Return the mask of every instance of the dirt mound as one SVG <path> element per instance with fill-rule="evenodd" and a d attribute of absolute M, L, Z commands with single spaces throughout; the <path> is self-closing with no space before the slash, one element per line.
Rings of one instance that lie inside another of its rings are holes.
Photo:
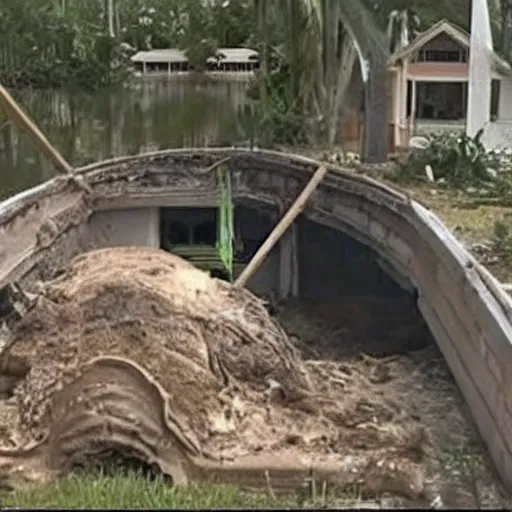
<path fill-rule="evenodd" d="M 271 379 L 279 383 L 288 397 L 303 397 L 310 389 L 307 372 L 297 352 L 290 344 L 284 332 L 268 315 L 262 302 L 245 290 L 237 289 L 222 281 L 213 279 L 184 260 L 161 251 L 124 248 L 97 251 L 81 256 L 57 279 L 47 284 L 38 306 L 25 317 L 15 333 L 13 347 L 7 354 L 25 360 L 30 367 L 29 373 L 18 390 L 23 426 L 36 429 L 46 411 L 49 399 L 55 390 L 74 377 L 78 368 L 93 358 L 102 355 L 113 355 L 135 361 L 149 371 L 173 397 L 173 409 L 187 420 L 191 429 L 199 432 L 208 430 L 208 415 L 219 414 L 223 404 L 216 395 L 225 387 L 240 382 L 250 389 L 263 393 Z"/>
<path fill-rule="evenodd" d="M 419 466 L 428 442 L 420 424 L 404 412 L 399 404 L 387 404 L 371 390 L 372 376 L 354 375 L 341 362 L 305 362 L 280 326 L 268 314 L 262 302 L 247 291 L 213 278 L 177 257 L 157 250 L 136 248 L 118 248 L 91 252 L 77 258 L 59 277 L 45 285 L 36 305 L 16 327 L 12 342 L 0 357 L 3 372 L 23 377 L 14 391 L 19 411 L 18 427 L 27 443 L 50 442 L 54 467 L 65 466 L 65 459 L 85 451 L 83 439 L 117 439 L 125 448 L 131 435 L 131 448 L 164 467 L 171 457 L 190 461 L 175 473 L 201 474 L 221 472 L 235 482 L 243 480 L 244 470 L 264 474 L 273 461 L 288 461 L 300 475 L 316 466 L 322 475 L 336 475 L 336 484 L 366 485 L 376 492 L 387 490 L 416 496 L 423 488 Z M 350 383 L 366 381 L 368 390 L 362 398 L 352 393 Z M 179 457 L 166 451 L 166 435 L 180 445 Z"/>

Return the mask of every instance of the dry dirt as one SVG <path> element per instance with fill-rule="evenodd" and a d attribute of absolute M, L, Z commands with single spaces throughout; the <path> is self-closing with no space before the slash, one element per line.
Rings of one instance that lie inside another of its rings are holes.
<path fill-rule="evenodd" d="M 78 257 L 59 277 L 45 285 L 34 306 L 15 327 L 9 344 L 0 357 L 2 386 L 7 395 L 1 402 L 0 469 L 6 486 L 53 477 L 92 457 L 114 449 L 132 453 L 168 474 L 177 482 L 206 479 L 252 487 L 298 488 L 311 476 L 337 489 L 356 488 L 361 495 L 389 496 L 387 504 L 501 507 L 507 504 L 462 400 L 442 358 L 411 305 L 373 299 L 352 299 L 336 304 L 287 303 L 278 309 L 277 319 L 270 316 L 262 301 L 247 291 L 213 278 L 177 257 L 157 250 L 138 248 L 120 248 L 95 251 Z M 385 342 L 395 341 L 395 349 L 380 352 L 379 348 Z M 417 350 L 404 354 L 405 345 Z M 16 384 L 9 398 L 9 384 Z"/>

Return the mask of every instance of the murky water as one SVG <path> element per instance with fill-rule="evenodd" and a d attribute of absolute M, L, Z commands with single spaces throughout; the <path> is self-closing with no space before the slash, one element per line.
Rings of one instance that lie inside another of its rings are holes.
<path fill-rule="evenodd" d="M 62 91 L 25 91 L 13 94 L 55 146 L 72 165 L 77 166 L 112 157 L 175 147 L 229 145 L 246 142 L 251 139 L 252 109 L 246 96 L 247 83 L 209 83 L 205 84 L 161 81 L 149 82 L 137 82 L 130 87 L 93 93 L 70 93 Z M 35 149 L 30 138 L 2 116 L 0 120 L 0 199 L 37 184 L 49 178 L 53 173 L 53 168 Z"/>

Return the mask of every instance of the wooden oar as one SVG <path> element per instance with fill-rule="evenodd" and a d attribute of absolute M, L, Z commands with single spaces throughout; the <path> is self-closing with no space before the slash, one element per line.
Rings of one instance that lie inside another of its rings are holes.
<path fill-rule="evenodd" d="M 235 282 L 235 286 L 240 287 L 245 286 L 250 279 L 258 270 L 272 249 L 296 218 L 303 210 L 309 198 L 322 180 L 327 172 L 326 166 L 320 166 L 300 194 L 261 246 Z"/>
<path fill-rule="evenodd" d="M 29 134 L 40 151 L 49 159 L 59 172 L 70 174 L 73 173 L 73 168 L 51 144 L 42 132 L 21 108 L 10 94 L 4 87 L 0 85 L 0 100 L 4 106 L 7 113 L 12 120 L 17 124 L 20 129 L 25 130 Z"/>

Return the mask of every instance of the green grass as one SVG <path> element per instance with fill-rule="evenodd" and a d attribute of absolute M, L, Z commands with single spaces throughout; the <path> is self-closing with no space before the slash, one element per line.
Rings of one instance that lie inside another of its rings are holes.
<path fill-rule="evenodd" d="M 1 506 L 23 508 L 101 508 L 112 509 L 116 508 L 147 509 L 183 508 L 187 509 L 208 508 L 277 508 L 297 506 L 297 501 L 290 498 L 273 498 L 264 493 L 247 493 L 230 486 L 200 485 L 192 485 L 185 487 L 174 487 L 160 478 L 149 479 L 134 473 L 115 476 L 83 473 L 65 477 L 49 485 L 32 487 L 10 493 L 1 499 Z"/>

